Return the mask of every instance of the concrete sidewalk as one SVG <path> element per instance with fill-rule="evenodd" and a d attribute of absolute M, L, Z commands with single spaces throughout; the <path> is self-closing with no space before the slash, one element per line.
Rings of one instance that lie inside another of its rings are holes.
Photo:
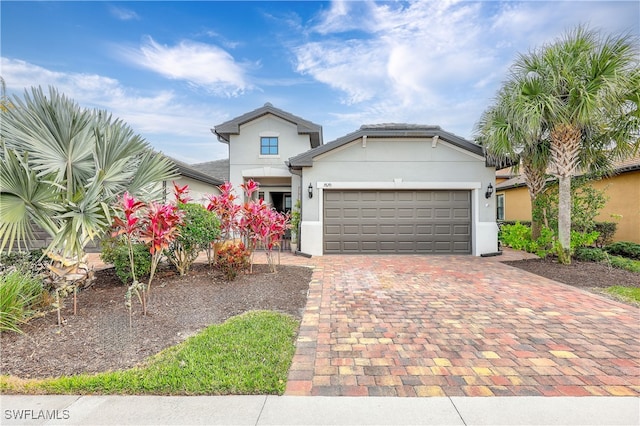
<path fill-rule="evenodd" d="M 489 398 L 453 397 L 413 398 L 379 397 L 307 397 L 285 396 L 205 396 L 189 397 L 167 396 L 23 396 L 1 395 L 1 425 L 188 425 L 192 424 L 221 425 L 418 425 L 424 424 L 459 425 L 640 425 L 640 397 L 493 397 Z"/>

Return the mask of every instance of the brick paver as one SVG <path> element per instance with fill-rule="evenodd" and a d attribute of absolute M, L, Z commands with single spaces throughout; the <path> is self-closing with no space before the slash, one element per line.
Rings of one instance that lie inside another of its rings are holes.
<path fill-rule="evenodd" d="M 327 256 L 308 259 L 300 256 L 282 255 L 282 262 L 314 266 L 307 304 L 296 345 L 297 349 L 290 371 L 286 394 L 293 395 L 405 396 L 539 396 L 640 395 L 640 309 L 548 280 L 496 262 L 505 258 L 481 258 L 458 256 Z"/>

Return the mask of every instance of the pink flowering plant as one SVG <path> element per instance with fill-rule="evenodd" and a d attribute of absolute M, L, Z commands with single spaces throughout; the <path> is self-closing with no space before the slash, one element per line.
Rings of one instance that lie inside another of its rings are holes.
<path fill-rule="evenodd" d="M 279 247 L 280 242 L 289 226 L 289 216 L 278 212 L 273 208 L 265 203 L 262 199 L 254 200 L 253 195 L 259 188 L 259 184 L 253 180 L 249 180 L 241 185 L 246 201 L 241 205 L 236 202 L 237 198 L 229 181 L 220 187 L 221 194 L 209 197 L 208 209 L 216 212 L 220 220 L 223 238 L 228 239 L 235 235 L 239 235 L 247 242 L 247 248 L 251 254 L 251 263 L 250 270 L 252 273 L 253 254 L 257 247 L 263 247 L 266 251 L 269 267 L 272 272 L 276 272 L 276 263 L 274 257 L 274 249 Z"/>
<path fill-rule="evenodd" d="M 176 206 L 171 204 L 147 203 L 137 200 L 127 192 L 122 196 L 115 209 L 121 212 L 121 216 L 116 215 L 113 219 L 113 237 L 124 236 L 129 250 L 129 257 L 133 282 L 128 288 L 125 298 L 125 303 L 130 311 L 130 326 L 131 324 L 131 299 L 133 295 L 137 295 L 143 307 L 143 312 L 146 316 L 152 280 L 156 269 L 164 251 L 177 236 L 178 227 L 182 222 L 182 215 Z M 149 279 L 146 285 L 138 281 L 135 268 L 133 245 L 138 242 L 143 242 L 148 246 L 152 259 Z"/>
<path fill-rule="evenodd" d="M 231 239 L 238 230 L 239 223 L 239 215 L 242 208 L 239 204 L 235 202 L 237 198 L 234 192 L 233 186 L 228 182 L 226 182 L 218 188 L 222 192 L 218 195 L 210 195 L 207 209 L 216 213 L 220 222 L 221 234 L 222 239 L 225 240 Z"/>

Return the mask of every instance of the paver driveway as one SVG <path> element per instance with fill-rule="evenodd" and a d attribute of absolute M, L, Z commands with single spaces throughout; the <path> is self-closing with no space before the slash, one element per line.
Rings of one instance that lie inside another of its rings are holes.
<path fill-rule="evenodd" d="M 640 395 L 640 309 L 603 298 L 496 262 L 499 258 L 480 258 L 465 256 L 330 256 L 307 259 L 283 255 L 283 263 L 312 264 L 315 268 L 286 392 L 290 395 L 437 396 L 548 395 Z"/>

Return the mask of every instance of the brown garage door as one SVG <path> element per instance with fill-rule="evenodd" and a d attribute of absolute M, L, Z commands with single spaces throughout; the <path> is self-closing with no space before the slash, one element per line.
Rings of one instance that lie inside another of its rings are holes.
<path fill-rule="evenodd" d="M 346 190 L 342 191 L 324 190 L 324 250 L 325 254 L 344 253 L 404 253 L 471 254 L 471 220 L 470 191 L 395 191 L 373 190 Z"/>

